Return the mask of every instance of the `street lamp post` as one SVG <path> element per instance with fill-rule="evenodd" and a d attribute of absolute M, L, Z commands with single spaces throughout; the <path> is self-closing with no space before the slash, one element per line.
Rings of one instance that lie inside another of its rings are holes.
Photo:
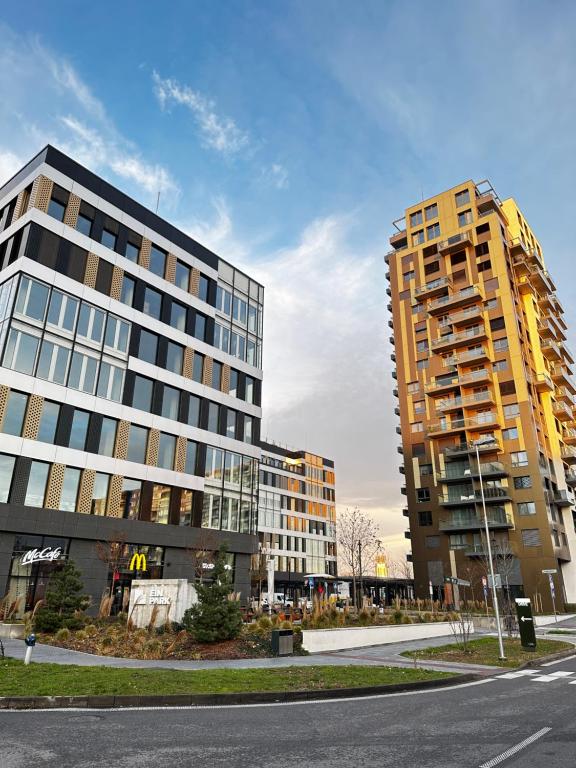
<path fill-rule="evenodd" d="M 493 437 L 487 436 L 473 442 L 475 448 L 480 485 L 483 514 L 488 556 L 493 602 L 498 635 L 499 651 L 499 658 L 502 660 L 506 658 L 504 653 L 502 631 L 500 623 L 500 617 L 493 562 L 487 514 L 484 492 L 483 481 L 480 463 L 479 451 L 479 447 L 485 445 L 493 444 L 495 441 Z"/>

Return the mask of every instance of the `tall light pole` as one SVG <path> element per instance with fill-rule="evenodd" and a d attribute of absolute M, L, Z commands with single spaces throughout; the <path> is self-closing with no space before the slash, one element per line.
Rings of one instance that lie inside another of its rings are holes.
<path fill-rule="evenodd" d="M 496 587 L 491 545 L 488 522 L 484 492 L 483 481 L 480 462 L 479 447 L 495 443 L 494 437 L 487 436 L 473 442 L 475 448 L 478 472 L 480 484 L 483 513 L 489 565 L 493 603 L 494 607 L 498 635 L 499 649 L 499 658 L 502 660 L 506 658 L 504 652 L 503 641 Z"/>

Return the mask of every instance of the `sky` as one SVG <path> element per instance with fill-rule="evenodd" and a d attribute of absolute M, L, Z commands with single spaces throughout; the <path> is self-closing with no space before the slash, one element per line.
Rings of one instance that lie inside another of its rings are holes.
<path fill-rule="evenodd" d="M 173 222 L 226 259 L 242 267 L 265 285 L 263 437 L 292 447 L 303 448 L 336 460 L 338 508 L 357 506 L 374 516 L 391 559 L 401 559 L 408 548 L 395 428 L 384 259 L 393 225 L 407 207 L 467 179 L 490 179 L 501 199 L 514 196 L 541 242 L 571 328 L 576 328 L 576 290 L 569 223 L 575 221 L 576 78 L 576 4 L 559 0 L 487 0 L 481 3 L 368 0 L 285 0 L 281 2 L 190 0 L 163 4 L 130 0 L 93 4 L 29 2 L 4 7 L 0 25 L 0 184 L 49 141 Z"/>

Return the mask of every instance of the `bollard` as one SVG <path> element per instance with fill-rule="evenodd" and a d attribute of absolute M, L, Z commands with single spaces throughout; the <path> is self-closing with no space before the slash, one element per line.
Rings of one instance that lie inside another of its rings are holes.
<path fill-rule="evenodd" d="M 36 642 L 36 636 L 32 633 L 25 638 L 25 642 L 27 647 L 24 662 L 25 666 L 29 664 L 31 659 L 33 648 Z"/>

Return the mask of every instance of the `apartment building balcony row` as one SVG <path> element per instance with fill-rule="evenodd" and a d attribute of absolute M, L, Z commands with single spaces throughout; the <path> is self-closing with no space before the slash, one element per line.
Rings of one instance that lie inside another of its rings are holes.
<path fill-rule="evenodd" d="M 427 305 L 427 312 L 432 315 L 445 312 L 448 308 L 455 308 L 470 303 L 476 302 L 484 299 L 484 291 L 482 286 L 478 285 L 472 285 L 429 301 Z"/>
<path fill-rule="evenodd" d="M 469 430 L 480 429 L 491 426 L 499 426 L 500 420 L 497 412 L 485 412 L 475 417 L 461 418 L 443 419 L 436 423 L 430 424 L 425 428 L 425 432 L 428 437 L 443 435 Z"/>
<path fill-rule="evenodd" d="M 452 532 L 470 530 L 483 530 L 485 526 L 484 521 L 483 513 L 469 513 L 454 512 L 447 518 L 439 521 L 439 530 L 445 532 Z M 510 529 L 514 527 L 513 516 L 503 507 L 492 507 L 487 510 L 487 519 L 489 528 L 500 529 Z"/>
<path fill-rule="evenodd" d="M 458 332 L 446 334 L 432 341 L 431 347 L 433 351 L 449 349 L 470 343 L 470 339 L 482 340 L 487 338 L 487 332 L 484 325 L 477 325 Z"/>
<path fill-rule="evenodd" d="M 464 386 L 474 386 L 492 381 L 492 373 L 487 369 L 481 369 L 463 374 L 443 377 L 438 380 L 431 382 L 425 386 L 425 393 L 430 396 L 434 396 Z"/>
<path fill-rule="evenodd" d="M 478 466 L 473 464 L 465 463 L 448 463 L 443 472 L 438 474 L 438 480 L 444 484 L 479 478 L 482 475 L 483 480 L 506 477 L 509 473 L 506 466 L 503 462 L 495 461 L 482 463 Z"/>
<path fill-rule="evenodd" d="M 468 364 L 472 362 L 477 362 L 490 359 L 490 354 L 488 348 L 483 345 L 479 345 L 471 349 L 470 349 L 444 357 L 443 362 L 443 367 L 451 367 L 459 365 Z"/>
<path fill-rule="evenodd" d="M 486 390 L 481 392 L 477 392 L 464 396 L 457 396 L 436 401 L 435 407 L 437 412 L 445 413 L 465 407 L 472 407 L 495 403 L 495 397 L 493 391 Z"/>
<path fill-rule="evenodd" d="M 474 505 L 482 502 L 482 489 L 476 489 L 470 488 L 469 492 L 465 493 L 449 493 L 438 495 L 438 503 L 443 506 L 449 506 Z M 484 500 L 486 504 L 490 504 L 500 502 L 512 501 L 509 489 L 504 487 L 484 487 Z"/>

